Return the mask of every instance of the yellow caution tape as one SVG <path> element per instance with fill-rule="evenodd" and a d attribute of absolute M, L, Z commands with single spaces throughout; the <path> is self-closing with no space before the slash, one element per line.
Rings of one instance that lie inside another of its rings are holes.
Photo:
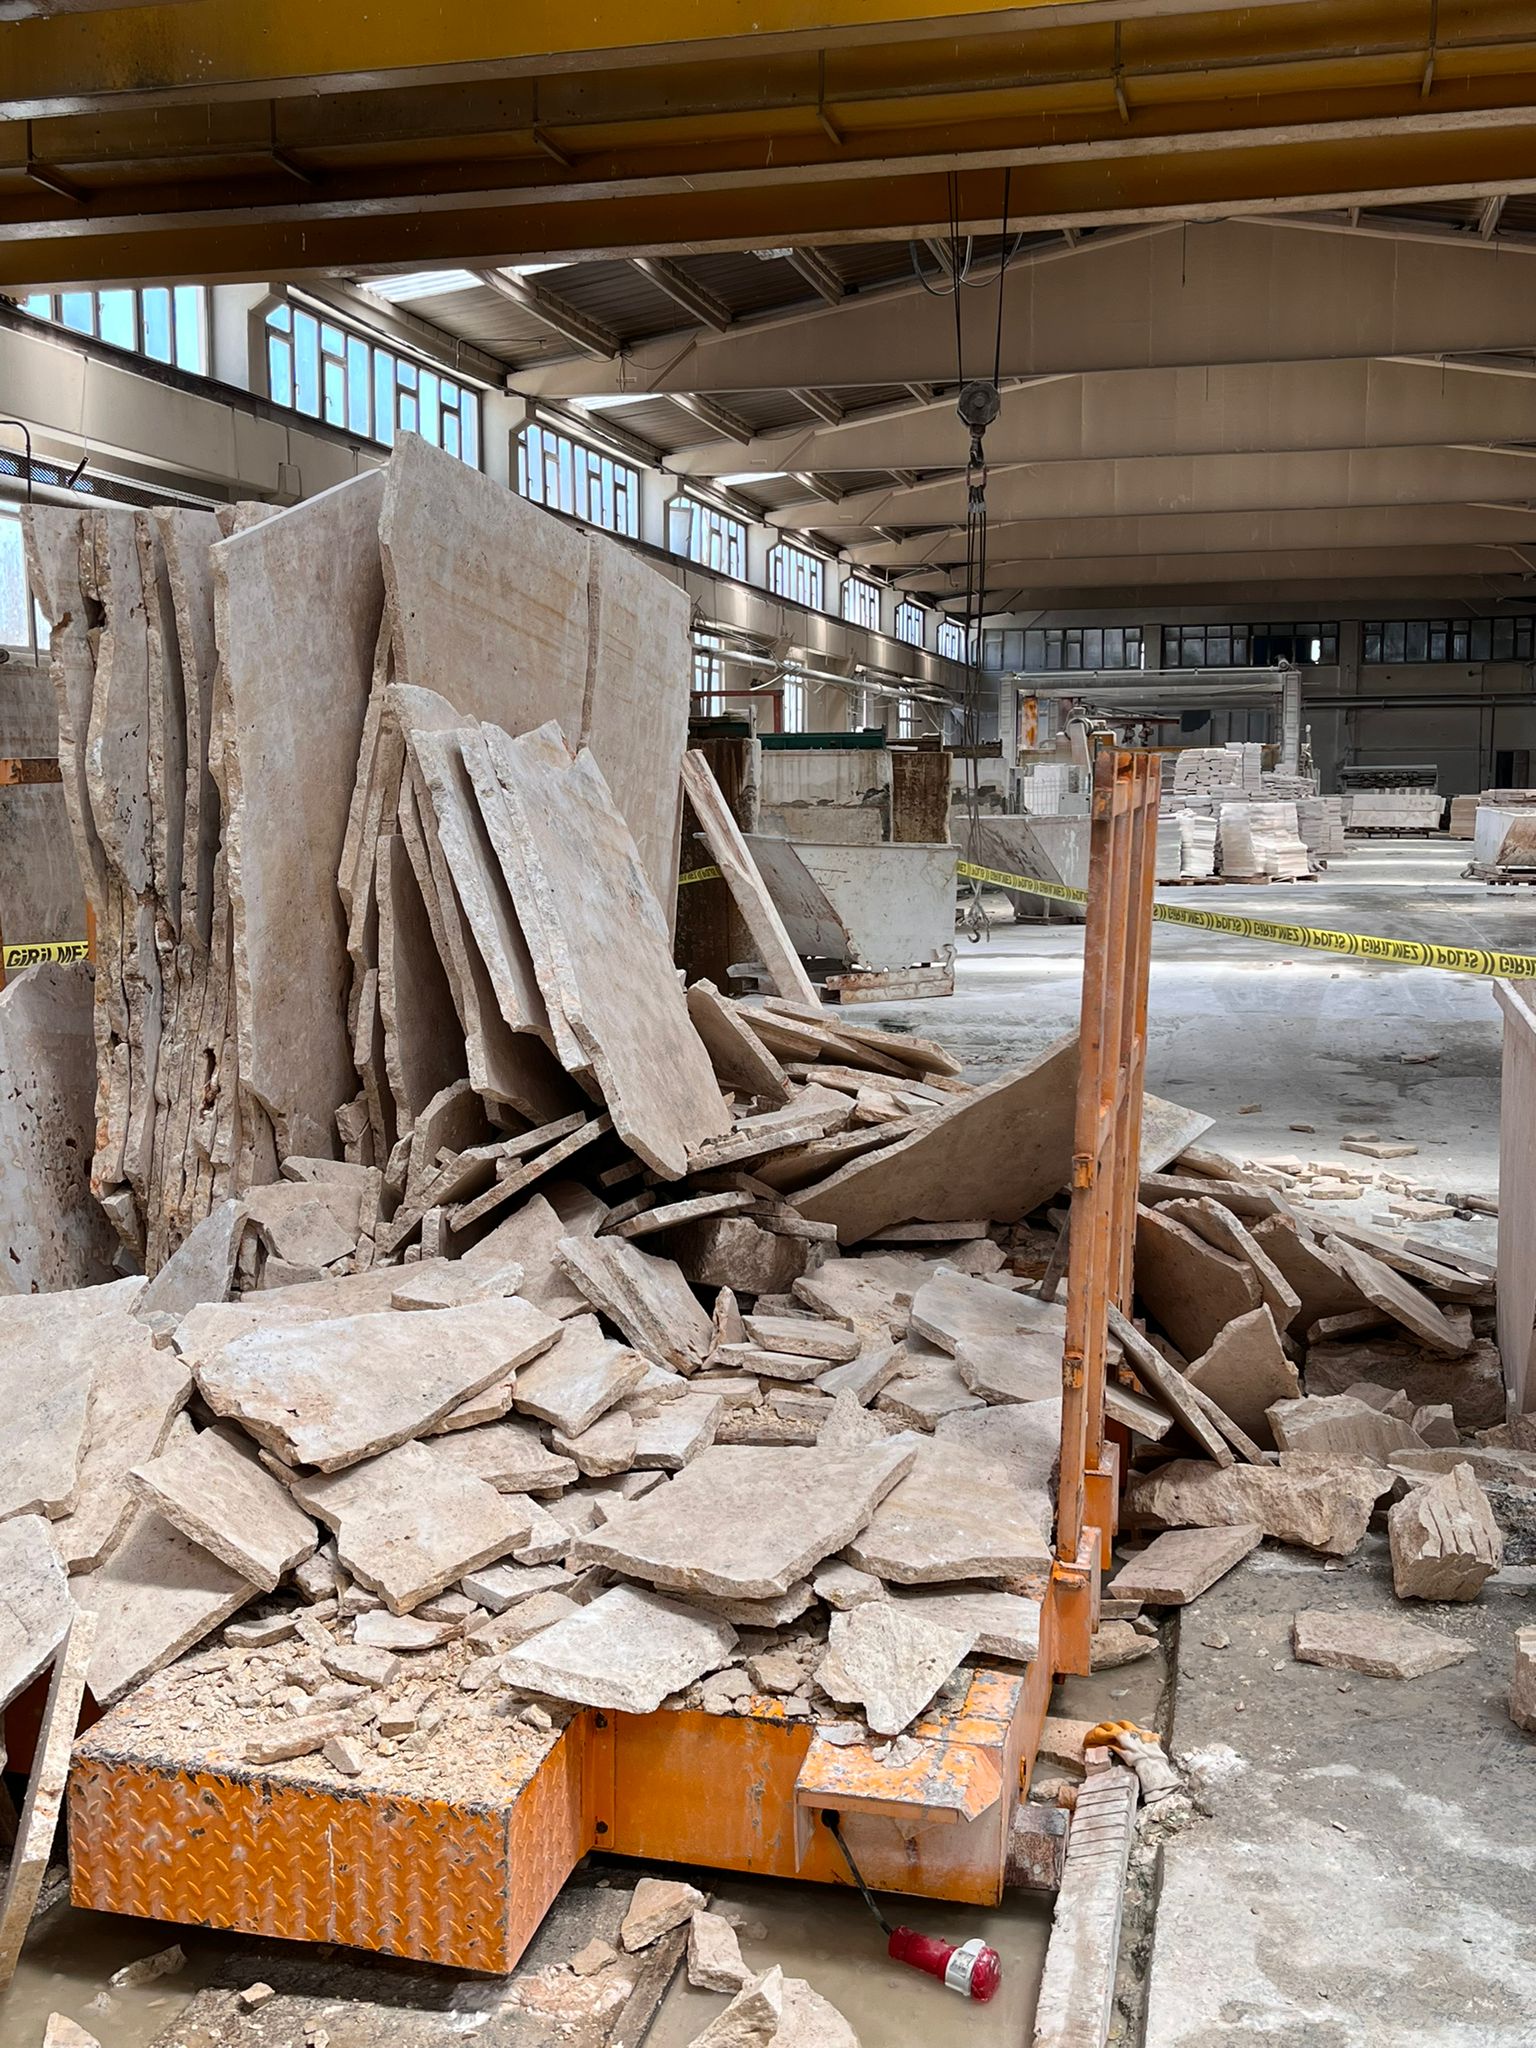
<path fill-rule="evenodd" d="M 678 876 L 678 887 L 719 878 L 722 872 L 717 865 L 708 865 Z"/>
<path fill-rule="evenodd" d="M 1154 901 L 1153 919 L 1302 949 L 1490 977 L 1536 979 L 1536 955 L 1447 946 L 1321 929 L 1273 920 L 1234 916 Z M 1077 903 L 1086 901 L 1086 890 L 961 862 L 958 869 L 959 876 L 1004 888 Z"/>
<path fill-rule="evenodd" d="M 85 939 L 73 941 L 41 942 L 26 944 L 6 944 L 3 949 L 3 968 L 8 972 L 22 969 L 41 962 L 56 961 L 62 962 L 83 960 L 89 957 L 89 942 Z"/>

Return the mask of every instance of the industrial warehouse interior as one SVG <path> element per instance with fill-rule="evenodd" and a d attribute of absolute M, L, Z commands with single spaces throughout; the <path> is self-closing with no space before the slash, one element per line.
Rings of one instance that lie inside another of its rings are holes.
<path fill-rule="evenodd" d="M 784 0 L 317 6 L 312 0 L 0 1 L 0 2048 L 1530 2048 L 1536 2002 L 1536 8 L 1526 0 Z"/>

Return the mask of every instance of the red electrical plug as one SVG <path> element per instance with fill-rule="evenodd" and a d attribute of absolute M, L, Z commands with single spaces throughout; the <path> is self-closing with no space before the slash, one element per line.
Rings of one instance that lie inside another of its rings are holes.
<path fill-rule="evenodd" d="M 904 1926 L 893 1928 L 878 1907 L 843 1838 L 837 1812 L 829 1808 L 822 1813 L 823 1823 L 833 1836 L 868 1907 L 887 1936 L 887 1952 L 892 1959 L 934 1977 L 950 1989 L 976 2002 L 989 2002 L 999 1987 L 1002 1963 L 997 1951 L 977 1937 L 958 1945 Z"/>

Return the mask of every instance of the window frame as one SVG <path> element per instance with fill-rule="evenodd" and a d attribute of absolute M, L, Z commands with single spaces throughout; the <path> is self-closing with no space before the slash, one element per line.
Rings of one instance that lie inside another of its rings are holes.
<path fill-rule="evenodd" d="M 966 632 L 960 622 L 951 618 L 941 616 L 936 633 L 936 652 L 941 657 L 962 663 L 966 662 Z"/>
<path fill-rule="evenodd" d="M 391 449 L 400 432 L 412 431 L 476 471 L 484 474 L 482 391 L 478 386 L 428 358 L 415 355 L 330 312 L 282 295 L 253 310 L 262 345 L 252 355 L 260 362 L 266 399 L 280 409 L 334 428 L 372 446 Z"/>
<path fill-rule="evenodd" d="M 83 335 L 186 373 L 209 376 L 211 330 L 208 287 L 201 285 L 80 287 L 65 291 L 29 293 L 19 299 L 21 310 L 68 332 Z M 103 301 L 125 298 L 131 299 L 133 339 L 126 342 L 103 331 Z M 164 297 L 168 353 L 150 346 L 146 300 Z M 65 317 L 65 301 L 83 301 L 90 316 L 87 323 Z M 192 322 L 193 336 L 190 348 L 182 345 L 187 322 Z"/>
<path fill-rule="evenodd" d="M 1371 667 L 1520 664 L 1536 660 L 1536 612 L 1441 617 L 1436 619 L 1382 618 L 1361 621 L 1361 665 Z"/>
<path fill-rule="evenodd" d="M 667 504 L 668 552 L 706 570 L 739 581 L 748 581 L 749 555 L 749 529 L 744 518 L 687 490 L 677 493 Z M 688 523 L 683 545 L 677 545 L 684 514 Z"/>
<path fill-rule="evenodd" d="M 822 554 L 801 544 L 781 537 L 768 552 L 766 586 L 768 593 L 807 609 L 825 611 L 826 586 L 828 561 Z"/>
<path fill-rule="evenodd" d="M 898 602 L 893 621 L 894 637 L 902 644 L 925 650 L 927 646 L 927 624 L 931 610 L 915 599 L 908 597 Z M 907 629 L 915 626 L 915 631 Z"/>
<path fill-rule="evenodd" d="M 845 577 L 840 594 L 840 615 L 845 622 L 867 630 L 880 632 L 882 619 L 882 587 L 871 580 L 855 573 Z M 873 616 L 857 616 L 859 607 Z"/>
<path fill-rule="evenodd" d="M 517 431 L 513 489 L 529 502 L 567 514 L 621 538 L 636 540 L 640 537 L 641 472 L 635 464 L 544 420 L 529 420 Z M 547 491 L 552 465 L 557 488 L 552 498 Z M 535 452 L 540 489 L 534 491 Z M 595 484 L 598 509 L 593 509 Z"/>

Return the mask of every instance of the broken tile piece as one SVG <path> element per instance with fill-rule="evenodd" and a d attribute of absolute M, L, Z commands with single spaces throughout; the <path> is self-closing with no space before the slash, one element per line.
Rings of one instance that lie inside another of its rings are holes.
<path fill-rule="evenodd" d="M 783 1594 L 825 1557 L 841 1549 L 864 1526 L 877 1504 L 911 1466 L 916 1446 L 896 1441 L 853 1452 L 712 1444 L 655 1497 L 630 1503 L 599 1530 L 580 1538 L 570 1553 L 574 1561 L 602 1564 L 671 1592 L 700 1591 L 730 1598 L 766 1599 Z"/>
<path fill-rule="evenodd" d="M 390 1313 L 352 1316 L 280 1329 L 256 1328 L 235 1339 L 197 1368 L 199 1388 L 215 1413 L 236 1419 L 259 1442 L 287 1459 L 333 1471 L 406 1442 L 470 1395 L 537 1356 L 557 1340 L 562 1325 L 515 1297 L 417 1316 Z"/>
<path fill-rule="evenodd" d="M 1155 1606 L 1183 1606 L 1198 1597 L 1259 1544 L 1264 1533 L 1258 1524 L 1237 1524 L 1214 1528 L 1173 1529 L 1156 1537 L 1146 1549 L 1132 1556 L 1110 1583 L 1108 1590 L 1114 1597 L 1136 1600 Z"/>
<path fill-rule="evenodd" d="M 343 1471 L 297 1478 L 292 1489 L 300 1504 L 335 1530 L 340 1561 L 353 1576 L 382 1597 L 393 1613 L 403 1614 L 479 1566 L 498 1561 L 527 1539 L 531 1526 L 515 1495 L 506 1495 L 439 1458 L 434 1447 L 411 1442 Z"/>
<path fill-rule="evenodd" d="M 1020 1663 L 1033 1661 L 1039 1650 L 1040 1603 L 1031 1597 L 1000 1591 L 971 1588 L 933 1591 L 897 1589 L 890 1596 L 900 1608 L 946 1627 L 974 1634 L 974 1648 L 978 1655 Z"/>
<path fill-rule="evenodd" d="M 839 1702 L 862 1707 L 871 1730 L 884 1735 L 899 1735 L 935 1697 L 942 1685 L 974 1647 L 975 1631 L 942 1626 L 892 1601 L 865 1604 L 850 1612 L 832 1615 L 828 1650 L 815 1673 L 820 1687 Z"/>
<path fill-rule="evenodd" d="M 128 1474 L 134 1494 L 197 1543 L 263 1591 L 274 1591 L 283 1576 L 318 1548 L 320 1538 L 315 1523 L 298 1508 L 287 1488 L 262 1467 L 250 1442 L 231 1429 L 218 1427 L 199 1432 L 176 1431 L 161 1454 Z"/>
<path fill-rule="evenodd" d="M 620 1928 L 620 1941 L 627 1952 L 634 1953 L 648 1946 L 663 1934 L 691 1919 L 692 1915 L 706 1906 L 705 1896 L 694 1887 L 681 1881 L 643 1877 L 638 1880 Z"/>
<path fill-rule="evenodd" d="M 1298 1661 L 1344 1669 L 1375 1677 L 1404 1679 L 1422 1676 L 1458 1663 L 1472 1652 L 1473 1644 L 1392 1615 L 1376 1615 L 1352 1609 L 1346 1611 L 1298 1610 L 1293 1621 L 1293 1651 Z"/>
<path fill-rule="evenodd" d="M 617 1585 L 554 1626 L 529 1639 L 502 1659 L 500 1673 L 507 1684 L 524 1690 L 603 1709 L 640 1714 L 655 1712 L 665 1698 L 726 1661 L 737 1639 L 733 1626 L 695 1609 L 627 1585 Z"/>

